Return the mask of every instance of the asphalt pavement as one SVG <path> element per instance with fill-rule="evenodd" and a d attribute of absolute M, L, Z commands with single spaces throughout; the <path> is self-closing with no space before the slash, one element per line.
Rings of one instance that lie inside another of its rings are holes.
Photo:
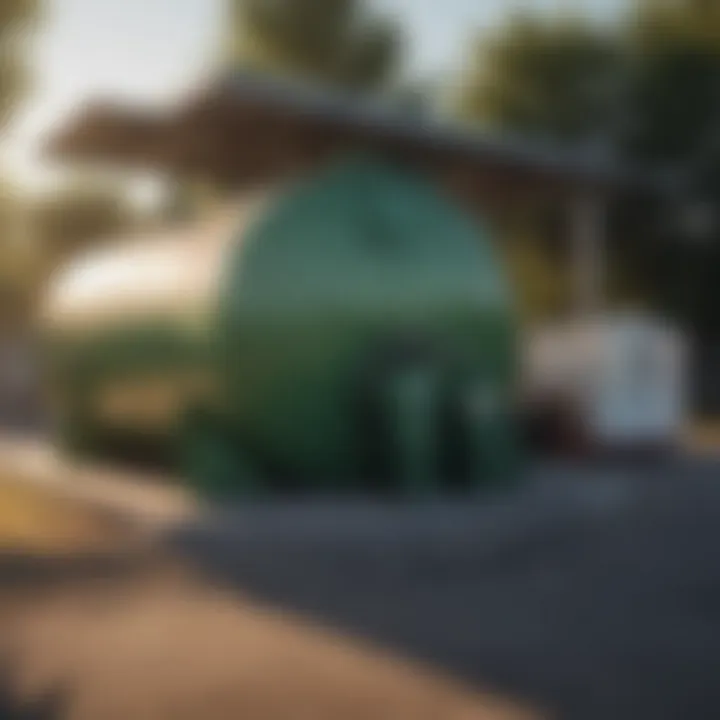
<path fill-rule="evenodd" d="M 659 465 L 612 465 L 595 468 L 546 468 L 526 487 L 510 495 L 407 506 L 358 501 L 290 503 L 227 508 L 210 523 L 188 527 L 170 535 L 169 543 L 214 581 L 282 609 L 291 610 L 427 662 L 474 684 L 551 709 L 558 718 L 572 720 L 694 720 L 720 717 L 720 562 L 720 466 L 715 462 L 668 461 Z"/>

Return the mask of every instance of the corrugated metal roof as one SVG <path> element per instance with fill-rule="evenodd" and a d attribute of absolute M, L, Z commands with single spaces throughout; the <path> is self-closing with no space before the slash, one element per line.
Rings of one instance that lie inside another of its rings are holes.
<path fill-rule="evenodd" d="M 103 156 L 115 160 L 121 159 L 124 153 L 133 161 L 158 138 L 167 139 L 190 123 L 193 116 L 221 111 L 240 114 L 254 109 L 284 117 L 295 117 L 344 129 L 359 137 L 413 146 L 421 150 L 436 151 L 522 171 L 556 175 L 583 182 L 600 182 L 617 186 L 629 185 L 661 189 L 666 179 L 644 174 L 623 166 L 609 152 L 581 146 L 560 145 L 486 131 L 445 121 L 435 115 L 411 112 L 386 99 L 374 99 L 327 89 L 319 86 L 252 73 L 235 71 L 219 78 L 188 99 L 174 112 L 163 114 L 138 109 L 99 106 L 100 110 L 86 112 L 49 142 L 49 150 L 56 155 L 83 157 Z"/>
<path fill-rule="evenodd" d="M 216 98 L 224 97 L 238 104 L 261 105 L 299 114 L 325 122 L 329 121 L 375 135 L 401 140 L 447 152 L 474 156 L 480 161 L 491 161 L 514 166 L 611 182 L 653 184 L 660 180 L 629 169 L 619 162 L 608 150 L 579 145 L 562 145 L 496 132 L 445 120 L 431 113 L 409 112 L 388 99 L 374 99 L 337 91 L 330 91 L 320 86 L 247 72 L 235 71 L 218 80 L 210 89 L 210 94 Z"/>

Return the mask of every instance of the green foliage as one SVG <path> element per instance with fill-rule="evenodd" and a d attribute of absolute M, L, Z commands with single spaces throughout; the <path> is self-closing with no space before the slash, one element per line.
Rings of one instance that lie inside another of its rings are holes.
<path fill-rule="evenodd" d="M 629 223 L 623 211 L 613 218 L 610 230 L 622 251 L 613 253 L 610 283 L 622 287 L 621 296 L 633 296 L 632 277 L 637 291 L 651 295 L 656 305 L 690 323 L 700 332 L 720 334 L 720 327 L 714 310 L 720 301 L 720 264 L 715 257 L 720 243 L 720 216 L 702 245 L 689 243 L 690 234 L 679 222 L 682 207 L 702 203 L 720 209 L 720 3 L 713 0 L 635 0 L 622 23 L 604 31 L 578 19 L 528 15 L 513 17 L 491 37 L 478 40 L 460 105 L 464 118 L 512 131 L 565 141 L 602 142 L 629 165 L 668 171 L 684 183 L 684 190 L 634 214 L 643 216 Z"/>
<path fill-rule="evenodd" d="M 330 85 L 362 90 L 378 88 L 387 83 L 398 68 L 401 52 L 401 39 L 398 27 L 387 19 L 370 14 L 358 0 L 234 0 L 231 37 L 228 43 L 228 63 L 260 70 L 285 74 Z"/>
<path fill-rule="evenodd" d="M 678 205 L 660 216 L 669 221 L 679 218 L 681 207 L 701 203 L 720 209 L 720 4 L 699 0 L 639 2 L 626 30 L 626 42 L 634 49 L 631 71 L 632 105 L 634 121 L 624 140 L 623 154 L 630 160 L 674 171 L 685 183 L 684 191 L 673 201 Z M 717 336 L 720 332 L 716 310 L 720 297 L 720 226 L 718 217 L 699 245 L 679 223 L 666 222 L 657 229 L 652 266 L 656 295 L 674 314 L 691 323 L 699 334 Z"/>
<path fill-rule="evenodd" d="M 706 0 L 637 0 L 625 23 L 610 31 L 601 31 L 576 18 L 549 18 L 531 15 L 514 16 L 492 36 L 478 41 L 460 105 L 466 119 L 498 125 L 505 129 L 559 139 L 591 141 L 602 137 L 627 159 L 691 166 L 695 163 L 720 166 L 720 130 L 720 4 Z"/>
<path fill-rule="evenodd" d="M 43 0 L 0 0 L 0 141 L 2 131 L 11 119 L 13 113 L 26 91 L 29 83 L 29 74 L 26 62 L 27 41 L 41 14 Z M 16 286 L 18 282 L 17 276 L 26 270 L 26 248 L 21 246 L 24 241 L 22 225 L 24 208 L 19 192 L 2 177 L 0 181 L 0 290 L 7 289 L 9 283 Z"/>
<path fill-rule="evenodd" d="M 0 5 L 0 34 L 5 35 L 26 29 L 34 24 L 37 20 L 44 4 L 42 0 L 4 0 Z"/>
<path fill-rule="evenodd" d="M 38 199 L 22 198 L 17 190 L 13 191 L 11 185 L 5 185 L 6 192 L 0 192 L 0 293 L 6 305 L 10 297 L 20 316 L 28 306 L 32 306 L 49 273 L 74 254 L 89 246 L 95 245 L 131 228 L 136 223 L 136 216 L 122 193 L 115 188 L 97 184 L 72 184 Z"/>
<path fill-rule="evenodd" d="M 40 15 L 42 1 L 38 0 L 0 0 L 0 128 L 10 119 L 12 111 L 27 88 L 29 79 L 24 56 L 25 44 L 29 35 Z"/>
<path fill-rule="evenodd" d="M 622 64 L 622 56 L 613 38 L 576 19 L 555 20 L 527 15 L 514 15 L 490 37 L 482 37 L 477 41 L 460 104 L 460 113 L 465 119 L 477 121 L 526 134 L 565 139 L 575 139 L 604 133 L 611 121 L 611 112 L 615 109 L 620 89 L 618 72 Z"/>
<path fill-rule="evenodd" d="M 682 3 L 677 2 L 641 3 L 628 26 L 627 42 L 633 49 L 634 64 L 631 69 L 632 99 L 635 122 L 628 140 L 627 150 L 631 155 L 650 160 L 684 163 L 711 150 L 720 151 L 720 146 L 716 141 L 720 119 L 720 5 L 686 0 Z"/>
<path fill-rule="evenodd" d="M 33 261 L 32 248 L 28 242 L 27 230 L 28 226 L 28 214 L 26 205 L 19 190 L 12 183 L 0 180 L 0 290 L 5 289 L 16 288 L 21 285 L 29 272 Z"/>

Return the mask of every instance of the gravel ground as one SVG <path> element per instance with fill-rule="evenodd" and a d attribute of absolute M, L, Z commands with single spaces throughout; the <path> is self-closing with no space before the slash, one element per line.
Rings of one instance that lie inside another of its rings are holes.
<path fill-rule="evenodd" d="M 559 718 L 590 720 L 693 720 L 720 716 L 720 570 L 720 466 L 713 462 L 668 462 L 655 466 L 609 466 L 593 470 L 547 469 L 532 486 L 511 498 L 404 508 L 358 503 L 351 507 L 336 503 L 229 509 L 212 528 L 189 529 L 169 539 L 171 543 L 213 579 L 283 608 L 290 608 L 430 662 L 462 678 L 555 711 Z"/>

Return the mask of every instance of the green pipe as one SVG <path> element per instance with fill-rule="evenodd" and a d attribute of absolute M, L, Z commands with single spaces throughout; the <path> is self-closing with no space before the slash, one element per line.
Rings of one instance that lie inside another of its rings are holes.
<path fill-rule="evenodd" d="M 438 477 L 439 405 L 438 384 L 436 374 L 430 368 L 416 367 L 402 372 L 395 378 L 392 390 L 392 420 L 396 465 L 398 469 L 400 485 L 403 491 L 411 497 L 425 497 L 437 494 L 440 489 L 440 482 Z"/>

